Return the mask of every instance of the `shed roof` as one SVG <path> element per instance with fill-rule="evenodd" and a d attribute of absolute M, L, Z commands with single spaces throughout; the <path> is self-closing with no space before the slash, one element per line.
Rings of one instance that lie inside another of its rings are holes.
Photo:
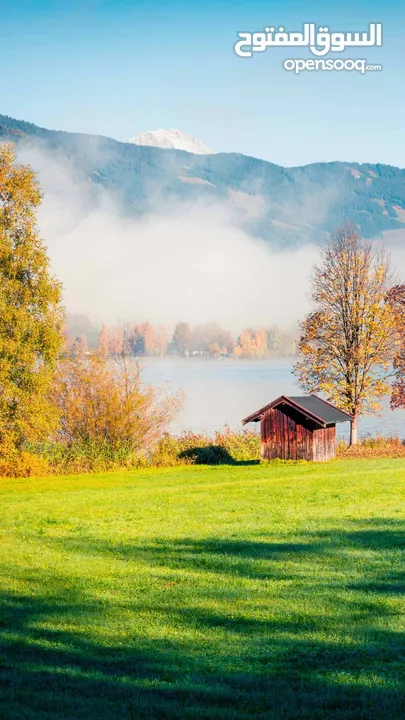
<path fill-rule="evenodd" d="M 352 416 L 346 412 L 342 411 L 332 404 L 315 395 L 307 396 L 285 396 L 283 395 L 242 420 L 242 424 L 244 425 L 250 422 L 257 422 L 267 410 L 282 406 L 288 406 L 299 412 L 305 417 L 324 427 L 331 424 L 353 420 Z"/>

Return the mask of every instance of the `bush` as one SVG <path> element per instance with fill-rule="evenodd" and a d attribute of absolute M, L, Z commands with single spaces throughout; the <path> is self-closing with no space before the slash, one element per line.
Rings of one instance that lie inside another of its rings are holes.
<path fill-rule="evenodd" d="M 397 437 L 385 437 L 378 434 L 374 437 L 370 436 L 366 436 L 359 441 L 357 445 L 349 446 L 343 441 L 337 444 L 337 457 L 371 458 L 386 457 L 405 457 L 405 445 L 403 441 Z"/>
<path fill-rule="evenodd" d="M 241 432 L 232 432 L 228 426 L 223 432 L 216 432 L 215 437 L 215 443 L 227 450 L 229 454 L 235 462 L 254 461 L 259 461 L 261 456 L 261 442 L 260 435 L 254 431 L 245 429 Z"/>
<path fill-rule="evenodd" d="M 9 454 L 6 456 L 0 456 L 0 477 L 26 477 L 41 476 L 49 474 L 50 470 L 48 461 L 46 457 L 23 449 L 22 451 Z"/>
<path fill-rule="evenodd" d="M 52 399 L 59 411 L 60 421 L 55 440 L 76 453 L 87 455 L 89 459 L 102 456 L 115 462 L 115 458 L 146 454 L 152 449 L 169 425 L 180 406 L 181 397 L 177 395 L 168 395 L 160 399 L 153 388 L 142 384 L 139 364 L 134 360 L 123 357 L 116 363 L 101 355 L 96 354 L 91 356 L 78 355 L 61 361 L 53 388 Z"/>
<path fill-rule="evenodd" d="M 106 442 L 98 440 L 79 441 L 68 443 L 60 441 L 30 447 L 26 455 L 25 465 L 14 465 L 12 470 L 3 475 L 68 474 L 104 471 L 116 469 L 151 467 L 160 467 L 190 464 L 207 464 L 211 465 L 230 464 L 241 462 L 258 462 L 260 458 L 260 438 L 256 433 L 249 431 L 238 433 L 227 430 L 223 432 L 217 432 L 213 439 L 202 433 L 185 432 L 178 436 L 165 432 L 151 448 L 136 449 L 129 443 L 115 447 Z"/>
<path fill-rule="evenodd" d="M 61 442 L 53 442 L 33 449 L 37 455 L 45 460 L 48 470 L 48 474 L 70 474 L 105 471 L 123 468 L 137 468 L 150 464 L 141 454 L 123 446 L 117 450 L 108 445 L 95 442 L 66 444 Z"/>
<path fill-rule="evenodd" d="M 190 432 L 186 432 L 176 437 L 166 433 L 157 444 L 155 449 L 150 457 L 150 463 L 155 466 L 185 464 L 230 464 L 238 462 L 252 462 L 260 460 L 260 437 L 256 432 L 245 430 L 238 433 L 226 428 L 224 432 L 217 431 L 213 439 L 203 433 L 199 434 Z"/>
<path fill-rule="evenodd" d="M 55 474 L 68 474 L 130 468 L 159 467 L 193 464 L 213 465 L 260 462 L 260 436 L 253 431 L 231 432 L 228 427 L 224 432 L 216 432 L 213 439 L 203 433 L 185 432 L 177 436 L 164 432 L 161 436 L 151 447 L 134 449 L 131 443 L 114 446 L 105 441 L 97 440 L 71 442 L 52 442 L 38 446 L 30 446 L 21 453 L 8 456 L 6 461 L 0 454 L 0 476 L 21 477 Z M 399 438 L 378 436 L 364 438 L 356 446 L 348 447 L 342 440 L 337 446 L 337 457 L 352 458 L 405 457 L 405 445 Z M 296 461 L 271 460 L 272 464 L 286 464 Z"/>

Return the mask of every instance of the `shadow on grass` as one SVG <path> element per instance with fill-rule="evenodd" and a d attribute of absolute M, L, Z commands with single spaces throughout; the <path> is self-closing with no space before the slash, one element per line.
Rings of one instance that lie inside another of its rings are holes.
<path fill-rule="evenodd" d="M 297 563 L 304 562 L 306 556 L 320 553 L 317 543 L 292 541 L 278 542 L 221 539 L 217 538 L 198 539 L 186 538 L 143 540 L 136 544 L 128 542 L 114 542 L 103 540 L 83 539 L 44 539 L 44 543 L 61 545 L 67 551 L 73 550 L 89 555 L 94 555 L 103 557 L 110 556 L 131 562 L 143 563 L 149 568 L 164 567 L 170 570 L 182 570 L 191 572 L 261 580 L 272 579 L 295 579 L 286 565 L 290 561 Z"/>
<path fill-rule="evenodd" d="M 195 464 L 202 465 L 228 465 L 239 466 L 256 465 L 260 464 L 260 460 L 256 460 L 236 461 L 225 448 L 219 445 L 212 444 L 205 447 L 196 447 L 188 449 L 179 454 L 179 459 L 192 460 Z"/>
<path fill-rule="evenodd" d="M 262 720 L 399 720 L 405 716 L 404 682 L 405 638 L 399 631 L 380 628 L 385 606 L 380 603 L 389 595 L 395 595 L 401 581 L 399 572 L 387 576 L 387 552 L 397 554 L 404 538 L 403 525 L 388 526 L 381 520 L 380 530 L 375 523 L 369 533 L 364 522 L 357 530 L 325 532 L 284 543 L 237 541 L 226 539 L 158 541 L 139 548 L 124 543 L 86 544 L 87 551 L 108 555 L 111 551 L 130 562 L 132 555 L 150 565 L 166 565 L 168 572 L 179 567 L 201 573 L 221 572 L 231 578 L 246 578 L 248 569 L 260 580 L 259 568 L 264 564 L 273 579 L 285 583 L 284 562 L 294 563 L 298 578 L 302 561 L 314 557 L 344 562 L 352 550 L 364 549 L 368 576 L 361 583 L 343 586 L 350 591 L 350 602 L 344 612 L 329 594 L 329 612 L 324 615 L 275 612 L 262 616 L 256 611 L 247 614 L 245 592 L 238 607 L 234 583 L 223 583 L 222 595 L 227 604 L 214 603 L 209 590 L 200 589 L 198 601 L 178 604 L 160 594 L 144 602 L 111 596 L 108 602 L 89 594 L 79 581 L 31 573 L 31 595 L 5 594 L 1 597 L 0 650 L 1 720 L 71 719 L 179 719 L 235 720 L 251 718 Z M 302 592 L 324 593 L 330 580 L 319 573 L 305 583 Z M 82 562 L 84 549 L 72 540 L 69 552 L 79 551 Z M 151 630 L 144 613 L 160 621 Z M 139 623 L 126 626 L 128 611 Z M 387 620 L 396 610 L 386 606 Z M 110 635 L 103 633 L 106 626 L 110 626 Z M 264 583 L 261 598 L 267 598 Z M 64 539 L 65 551 L 70 543 Z"/>
<path fill-rule="evenodd" d="M 68 551 L 73 550 L 92 555 L 111 556 L 145 563 L 150 567 L 163 566 L 173 570 L 181 569 L 257 579 L 278 578 L 282 580 L 295 578 L 290 572 L 295 567 L 301 571 L 307 561 L 327 561 L 335 556 L 347 555 L 362 550 L 382 556 L 385 551 L 398 552 L 405 550 L 405 522 L 380 520 L 378 529 L 378 519 L 369 521 L 352 522 L 352 531 L 333 528 L 311 532 L 302 532 L 298 535 L 288 537 L 282 543 L 278 534 L 275 541 L 269 536 L 260 536 L 256 540 L 210 537 L 200 539 L 191 537 L 146 539 L 133 543 L 126 541 L 121 542 L 83 537 L 75 538 L 44 538 L 45 543 L 61 545 Z M 386 581 L 400 586 L 403 575 L 391 573 Z M 370 577 L 364 582 L 371 582 Z"/>

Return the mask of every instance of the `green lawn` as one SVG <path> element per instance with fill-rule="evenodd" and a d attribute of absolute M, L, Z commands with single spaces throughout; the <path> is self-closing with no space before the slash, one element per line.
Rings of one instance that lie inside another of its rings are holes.
<path fill-rule="evenodd" d="M 389 720 L 405 717 L 405 610 L 404 591 L 405 507 L 405 460 L 337 461 L 327 465 L 280 464 L 210 467 L 188 467 L 75 477 L 0 481 L 1 525 L 0 720 L 38 720 L 52 718 L 120 720 L 150 718 L 180 719 L 333 720 Z"/>

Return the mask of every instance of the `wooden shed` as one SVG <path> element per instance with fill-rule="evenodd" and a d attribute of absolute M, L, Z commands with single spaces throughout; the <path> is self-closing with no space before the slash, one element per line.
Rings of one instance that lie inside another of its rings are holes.
<path fill-rule="evenodd" d="M 298 460 L 302 459 L 310 461 L 326 461 L 335 457 L 336 431 L 336 423 L 344 422 L 353 420 L 352 416 L 317 396 L 282 396 L 248 416 L 242 421 L 243 425 L 252 422 L 261 422 L 261 457 L 268 460 L 277 458 Z"/>

